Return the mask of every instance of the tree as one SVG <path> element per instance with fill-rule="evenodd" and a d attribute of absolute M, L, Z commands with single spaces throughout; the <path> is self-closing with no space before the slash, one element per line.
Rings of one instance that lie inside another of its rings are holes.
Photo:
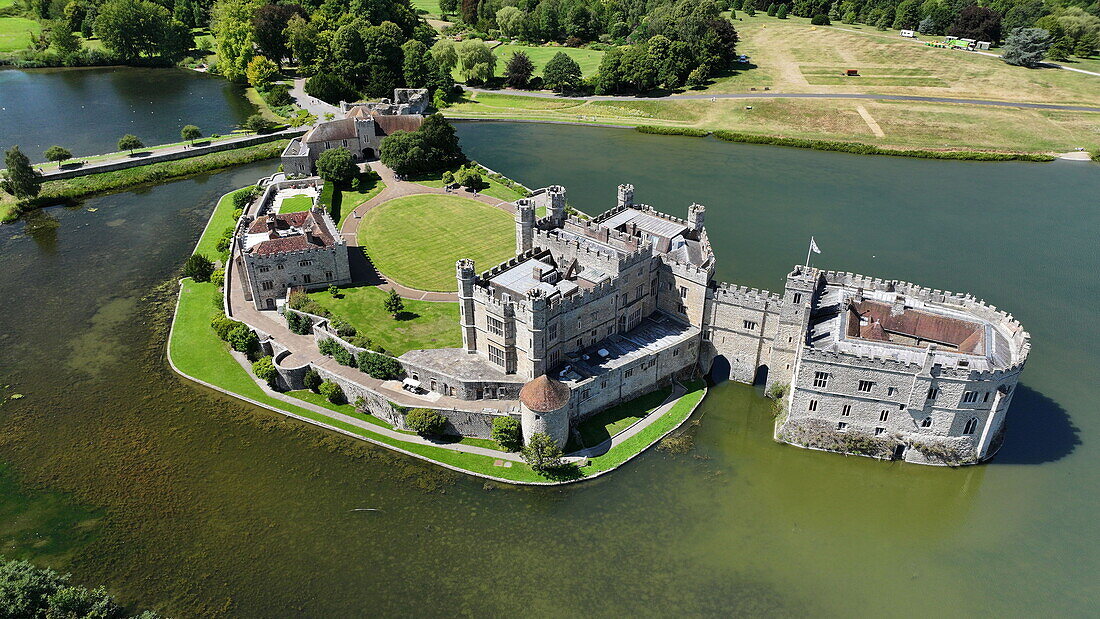
<path fill-rule="evenodd" d="M 1064 61 L 1069 59 L 1073 48 L 1071 40 L 1067 37 L 1061 37 L 1050 46 L 1047 53 L 1051 59 L 1059 61 Z"/>
<path fill-rule="evenodd" d="M 229 330 L 226 340 L 234 350 L 240 352 L 248 354 L 257 349 L 259 345 L 259 341 L 258 337 L 254 331 L 246 325 L 242 323 L 237 323 L 233 328 Z"/>
<path fill-rule="evenodd" d="M 248 64 L 246 70 L 246 76 L 249 84 L 259 90 L 266 90 L 270 82 L 278 76 L 279 67 L 276 63 L 264 56 L 256 55 Z"/>
<path fill-rule="evenodd" d="M 320 32 L 318 28 L 300 15 L 295 14 L 288 22 L 283 32 L 288 50 L 298 62 L 300 70 L 307 70 L 313 67 L 321 55 L 321 48 L 319 44 Z"/>
<path fill-rule="evenodd" d="M 444 186 L 449 187 L 454 184 L 455 180 L 454 175 L 451 171 L 444 171 L 442 175 L 441 180 Z"/>
<path fill-rule="evenodd" d="M 73 30 L 67 21 L 57 20 L 48 25 L 49 40 L 51 44 L 62 57 L 67 57 L 80 51 L 82 47 L 80 39 L 74 35 Z"/>
<path fill-rule="evenodd" d="M 62 575 L 51 569 L 38 567 L 26 561 L 0 561 L 0 602 L 5 617 L 68 618 L 120 619 L 126 615 L 122 609 L 103 588 L 91 589 L 70 584 L 68 575 Z M 157 616 L 143 613 L 139 618 Z"/>
<path fill-rule="evenodd" d="M 352 82 L 360 87 L 366 95 L 376 97 L 387 97 L 392 96 L 394 89 L 401 86 L 403 57 L 401 45 L 407 40 L 398 26 L 391 22 L 384 22 L 379 25 L 367 28 L 362 35 L 365 64 L 362 82 Z"/>
<path fill-rule="evenodd" d="M 458 56 L 456 46 L 454 41 L 449 39 L 441 39 L 434 43 L 430 51 L 433 57 L 440 66 L 449 72 L 458 64 Z"/>
<path fill-rule="evenodd" d="M 106 48 L 129 63 L 143 56 L 158 56 L 168 62 L 175 62 L 184 57 L 194 41 L 189 27 L 173 18 L 166 8 L 147 0 L 110 0 L 99 7 L 95 23 L 95 34 L 99 36 Z"/>
<path fill-rule="evenodd" d="M 505 81 L 508 86 L 515 88 L 523 88 L 527 86 L 534 72 L 535 68 L 533 63 L 530 58 L 523 50 L 514 53 L 509 57 L 505 65 L 504 71 Z"/>
<path fill-rule="evenodd" d="M 921 20 L 918 26 L 917 31 L 922 34 L 932 34 L 935 27 L 935 21 L 930 17 L 926 17 Z"/>
<path fill-rule="evenodd" d="M 383 304 L 385 311 L 391 314 L 394 319 L 404 310 L 404 305 L 403 300 L 395 290 L 391 290 L 388 296 L 384 299 Z"/>
<path fill-rule="evenodd" d="M 1033 68 L 1038 67 L 1042 61 L 1050 45 L 1050 36 L 1048 31 L 1040 28 L 1018 28 L 1013 30 L 1005 42 L 1003 47 L 1002 60 L 1009 64 Z"/>
<path fill-rule="evenodd" d="M 961 10 L 948 31 L 948 35 L 997 43 L 1001 37 L 1001 15 L 996 11 L 982 6 L 972 5 Z"/>
<path fill-rule="evenodd" d="M 195 140 L 201 138 L 202 136 L 201 130 L 196 125 L 186 125 L 181 130 L 181 139 L 187 140 L 193 144 Z"/>
<path fill-rule="evenodd" d="M 318 175 L 325 180 L 333 183 L 339 187 L 346 187 L 359 172 L 352 154 L 348 149 L 340 147 L 327 150 L 318 157 L 316 167 Z"/>
<path fill-rule="evenodd" d="M 278 372 L 274 365 L 272 356 L 268 355 L 259 359 L 252 364 L 252 371 L 256 377 L 264 381 L 273 389 L 277 387 L 278 381 Z"/>
<path fill-rule="evenodd" d="M 546 473 L 562 466 L 562 452 L 556 441 L 547 434 L 542 432 L 532 434 L 526 445 L 522 448 L 521 452 L 524 459 L 531 468 L 540 473 Z"/>
<path fill-rule="evenodd" d="M 476 83 L 485 83 L 493 77 L 497 60 L 495 56 L 482 40 L 471 39 L 462 42 L 456 46 L 456 51 L 461 74 L 467 82 Z"/>
<path fill-rule="evenodd" d="M 201 254 L 192 254 L 185 262 L 183 269 L 183 276 L 191 278 L 198 282 L 204 282 L 209 281 L 210 277 L 214 270 L 214 263 Z"/>
<path fill-rule="evenodd" d="M 275 123 L 265 118 L 259 112 L 248 117 L 243 124 L 244 128 L 257 134 L 264 133 L 271 130 L 275 127 Z"/>
<path fill-rule="evenodd" d="M 423 147 L 429 159 L 429 170 L 447 169 L 464 162 L 466 158 L 461 149 L 458 137 L 454 127 L 439 113 L 427 116 L 416 133 L 422 138 Z"/>
<path fill-rule="evenodd" d="M 416 408 L 407 413 L 405 417 L 406 426 L 411 430 L 422 436 L 437 436 L 442 434 L 447 423 L 447 418 L 437 411 L 432 409 Z"/>
<path fill-rule="evenodd" d="M 522 446 L 522 439 L 521 424 L 517 419 L 507 416 L 494 417 L 492 424 L 491 438 L 507 451 L 512 452 L 518 451 Z"/>
<path fill-rule="evenodd" d="M 0 187 L 6 192 L 21 200 L 25 200 L 37 196 L 40 190 L 41 173 L 34 169 L 26 155 L 21 152 L 18 146 L 12 146 L 5 154 L 5 169 L 0 179 Z"/>
<path fill-rule="evenodd" d="M 779 19 L 786 19 L 788 15 L 788 5 L 784 4 L 779 6 L 775 16 Z"/>
<path fill-rule="evenodd" d="M 306 93 L 315 98 L 334 104 L 343 101 L 358 101 L 359 96 L 355 89 L 347 80 L 340 76 L 322 72 L 315 75 L 306 81 L 305 88 Z"/>
<path fill-rule="evenodd" d="M 545 86 L 557 92 L 575 92 L 583 83 L 583 77 L 579 64 L 563 52 L 558 52 L 546 65 L 543 70 L 543 79 Z"/>
<path fill-rule="evenodd" d="M 282 59 L 288 55 L 288 38 L 285 31 L 292 17 L 303 15 L 303 9 L 298 4 L 279 4 L 267 4 L 256 9 L 252 21 L 253 39 L 263 55 L 275 61 L 277 65 L 281 65 Z"/>
<path fill-rule="evenodd" d="M 773 17 L 777 14 L 778 7 L 776 3 L 772 2 L 767 8 L 767 15 Z"/>
<path fill-rule="evenodd" d="M 1096 33 L 1088 33 L 1079 39 L 1074 49 L 1074 55 L 1083 58 L 1087 58 L 1097 54 L 1097 50 L 1100 49 L 1100 36 Z"/>
<path fill-rule="evenodd" d="M 376 379 L 383 380 L 390 380 L 400 378 L 404 373 L 403 366 L 395 359 L 385 355 L 366 350 L 359 353 L 358 362 L 359 369 Z"/>
<path fill-rule="evenodd" d="M 513 6 L 505 6 L 496 12 L 496 21 L 501 31 L 506 37 L 513 38 L 519 37 L 523 31 L 525 20 L 525 13 L 521 10 Z"/>
<path fill-rule="evenodd" d="M 450 14 L 455 14 L 458 10 L 459 4 L 459 0 L 438 0 L 438 5 L 442 16 L 444 17 Z"/>
<path fill-rule="evenodd" d="M 921 2 L 918 0 L 903 0 L 896 8 L 894 21 L 892 27 L 899 30 L 904 29 L 912 29 L 916 28 L 920 21 L 921 15 Z"/>
<path fill-rule="evenodd" d="M 323 381 L 319 373 L 311 367 L 306 372 L 303 377 L 303 383 L 305 388 L 317 393 L 319 388 Z"/>
<path fill-rule="evenodd" d="M 50 147 L 44 152 L 44 156 L 47 161 L 54 161 L 58 162 L 58 168 L 60 168 L 63 161 L 70 159 L 72 155 L 70 151 L 60 146 L 55 145 Z"/>
<path fill-rule="evenodd" d="M 133 155 L 133 151 L 144 146 L 143 142 L 138 137 L 131 134 L 126 134 L 117 141 L 117 146 L 120 151 L 125 150 L 129 151 L 130 155 Z"/>
<path fill-rule="evenodd" d="M 427 169 L 429 164 L 423 145 L 422 139 L 417 132 L 410 132 L 399 130 L 384 138 L 380 144 L 379 155 L 380 161 L 399 175 L 404 176 L 418 173 Z"/>
<path fill-rule="evenodd" d="M 436 66 L 428 48 L 424 43 L 416 40 L 408 40 L 401 48 L 403 57 L 402 72 L 406 86 L 412 88 L 427 87 L 429 83 L 434 77 L 434 73 Z"/>
<path fill-rule="evenodd" d="M 343 404 L 346 400 L 345 395 L 340 385 L 335 382 L 325 380 L 318 388 L 319 393 L 325 397 L 330 402 L 334 404 Z"/>
<path fill-rule="evenodd" d="M 240 81 L 246 78 L 247 63 L 254 57 L 255 38 L 252 18 L 259 3 L 254 0 L 217 0 L 212 9 L 212 20 L 211 24 L 217 43 L 217 50 L 219 58 L 218 68 L 222 75 L 233 81 Z"/>
<path fill-rule="evenodd" d="M 827 15 L 823 14 L 816 14 L 811 19 L 811 25 L 831 25 L 830 19 Z"/>

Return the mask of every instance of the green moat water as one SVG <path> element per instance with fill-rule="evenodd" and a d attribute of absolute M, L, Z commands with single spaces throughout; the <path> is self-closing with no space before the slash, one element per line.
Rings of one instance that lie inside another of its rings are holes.
<path fill-rule="evenodd" d="M 976 164 L 849 156 L 570 126 L 462 125 L 459 132 L 470 156 L 531 186 L 564 183 L 574 204 L 593 213 L 613 203 L 615 184 L 633 182 L 640 200 L 682 216 L 691 200 L 705 204 L 722 280 L 777 289 L 813 233 L 823 249 L 820 265 L 972 292 L 1014 312 L 1033 334 L 1034 349 L 1011 412 L 1005 448 L 991 465 L 951 470 L 809 452 L 772 443 L 769 405 L 752 387 L 727 383 L 713 388 L 688 427 L 695 444 L 686 454 L 652 450 L 608 477 L 562 489 L 512 489 L 464 477 L 258 410 L 179 379 L 165 366 L 163 340 L 175 286 L 156 292 L 189 253 L 217 196 L 273 170 L 273 163 L 92 200 L 80 208 L 44 210 L 0 231 L 0 382 L 28 397 L 0 406 L 0 552 L 73 571 L 81 581 L 106 585 L 127 601 L 177 616 L 356 616 L 364 614 L 703 615 L 1087 615 L 1096 608 L 1098 481 L 1096 386 L 1088 378 L 1100 363 L 1096 319 L 1100 169 L 1088 164 Z"/>

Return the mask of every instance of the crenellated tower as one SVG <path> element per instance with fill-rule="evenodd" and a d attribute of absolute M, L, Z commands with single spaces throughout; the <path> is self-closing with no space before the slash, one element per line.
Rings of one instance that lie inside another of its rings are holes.
<path fill-rule="evenodd" d="M 515 201 L 516 209 L 515 219 L 516 227 L 516 253 L 520 254 L 533 248 L 533 236 L 535 224 L 535 206 L 534 201 L 528 198 L 522 198 Z"/>
<path fill-rule="evenodd" d="M 631 184 L 620 184 L 617 189 L 617 207 L 622 208 L 632 206 L 634 203 L 634 186 Z"/>
<path fill-rule="evenodd" d="M 705 206 L 693 202 L 689 207 L 688 210 L 687 224 L 690 229 L 696 232 L 702 231 L 704 226 Z"/>
<path fill-rule="evenodd" d="M 458 292 L 460 307 L 460 325 L 462 330 L 463 348 L 469 354 L 477 354 L 477 338 L 474 291 L 476 279 L 476 274 L 474 261 L 469 259 L 461 259 L 456 262 L 456 274 L 458 286 Z"/>
<path fill-rule="evenodd" d="M 564 187 L 559 185 L 552 185 L 547 188 L 547 194 L 549 197 L 549 205 L 547 210 L 547 214 L 555 225 L 560 225 L 565 221 L 566 213 L 566 191 Z"/>

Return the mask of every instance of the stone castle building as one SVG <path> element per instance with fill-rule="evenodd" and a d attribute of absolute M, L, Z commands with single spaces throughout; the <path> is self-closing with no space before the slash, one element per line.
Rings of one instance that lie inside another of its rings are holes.
<path fill-rule="evenodd" d="M 433 391 L 463 400 L 519 399 L 524 436 L 545 431 L 563 445 L 576 424 L 594 413 L 704 370 L 718 378 L 782 388 L 785 415 L 778 420 L 777 437 L 792 444 L 925 463 L 961 463 L 985 460 L 997 450 L 1012 392 L 1029 350 L 1029 336 L 1011 316 L 970 296 L 922 288 L 909 284 L 798 266 L 788 275 L 783 295 L 713 281 L 715 260 L 704 226 L 705 207 L 692 204 L 686 221 L 634 202 L 633 186 L 620 185 L 616 207 L 592 219 L 567 214 L 564 188 L 552 185 L 516 202 L 516 257 L 479 273 L 469 259 L 456 263 L 463 348 L 410 351 L 399 358 L 407 373 Z M 538 206 L 547 209 L 545 217 L 535 218 Z"/>
<path fill-rule="evenodd" d="M 269 184 L 255 217 L 243 216 L 234 236 L 237 260 L 235 269 L 240 277 L 246 300 L 251 301 L 257 309 L 275 309 L 277 302 L 285 297 L 288 290 L 293 288 L 318 289 L 348 284 L 352 281 L 346 242 L 325 210 L 316 204 L 307 211 L 288 213 L 275 213 L 273 209 L 273 195 L 284 186 L 297 186 L 303 182 L 285 182 Z M 306 182 L 321 183 L 320 178 Z"/>
<path fill-rule="evenodd" d="M 327 150 L 340 147 L 348 149 L 358 162 L 377 158 L 382 139 L 398 130 L 415 131 L 423 122 L 423 114 L 429 102 L 427 89 L 395 89 L 394 100 L 384 99 L 380 102 L 341 103 L 345 118 L 318 123 L 315 127 L 299 138 L 293 138 L 281 155 L 284 174 L 291 177 L 313 175 L 318 157 Z"/>

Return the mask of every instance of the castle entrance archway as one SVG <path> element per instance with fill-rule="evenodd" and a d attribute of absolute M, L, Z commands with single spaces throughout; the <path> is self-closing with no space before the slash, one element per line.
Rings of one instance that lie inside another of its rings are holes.
<path fill-rule="evenodd" d="M 708 376 L 713 384 L 717 384 L 729 380 L 731 373 L 731 364 L 724 355 L 719 355 L 713 358 Z"/>
<path fill-rule="evenodd" d="M 767 384 L 769 369 L 767 365 L 762 365 L 757 367 L 754 377 L 753 381 L 753 385 L 765 385 Z"/>
<path fill-rule="evenodd" d="M 376 158 L 374 149 L 370 148 L 364 148 L 362 151 L 363 160 L 367 161 L 372 160 Z"/>

